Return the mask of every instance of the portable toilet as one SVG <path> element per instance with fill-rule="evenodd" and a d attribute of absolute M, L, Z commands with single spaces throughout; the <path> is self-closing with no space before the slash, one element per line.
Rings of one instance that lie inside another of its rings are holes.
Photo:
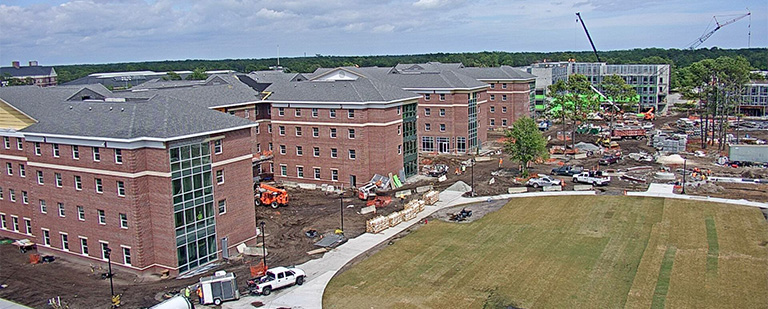
<path fill-rule="evenodd" d="M 202 304 L 209 304 L 220 305 L 223 301 L 235 300 L 239 299 L 240 295 L 237 286 L 235 273 L 227 273 L 224 271 L 217 271 L 213 276 L 200 278 L 200 284 L 202 291 L 203 298 L 202 299 Z"/>

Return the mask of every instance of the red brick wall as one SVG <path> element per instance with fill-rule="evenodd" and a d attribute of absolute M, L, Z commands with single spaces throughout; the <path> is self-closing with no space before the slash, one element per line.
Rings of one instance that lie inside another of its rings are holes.
<path fill-rule="evenodd" d="M 439 94 L 433 93 L 427 101 L 423 95 L 419 100 L 417 127 L 418 141 L 419 152 L 423 152 L 421 137 L 425 136 L 438 137 L 446 137 L 450 138 L 450 148 L 453 154 L 456 150 L 456 137 L 463 137 L 467 138 L 467 145 L 469 145 L 468 136 L 468 107 L 469 93 L 457 93 L 445 94 L 445 101 L 439 101 Z M 486 140 L 487 132 L 487 121 L 482 109 L 487 107 L 487 103 L 478 104 L 478 138 L 481 142 Z M 479 91 L 477 99 L 478 103 L 488 100 L 486 91 Z M 446 124 L 446 129 L 444 132 L 440 132 L 440 124 Z M 445 116 L 440 116 L 440 109 L 445 109 Z M 430 131 L 426 131 L 426 124 L 429 123 L 431 128 Z M 426 109 L 430 108 L 430 116 L 426 116 Z M 435 153 L 439 150 L 436 140 L 435 142 Z"/>
<path fill-rule="evenodd" d="M 495 127 L 503 127 L 503 119 L 507 119 L 507 127 L 509 127 L 518 119 L 524 116 L 530 116 L 530 87 L 528 82 L 518 82 L 514 83 L 508 82 L 506 90 L 502 88 L 504 83 L 493 83 L 495 89 L 489 89 L 488 94 L 496 97 L 491 101 L 489 97 L 489 104 L 484 108 L 488 115 L 488 119 L 494 118 L 496 123 Z M 491 105 L 495 107 L 495 113 L 489 113 Z M 507 95 L 507 100 L 503 101 L 503 95 Z M 503 107 L 507 107 L 507 112 L 503 113 Z M 487 119 L 486 124 L 491 122 Z"/>

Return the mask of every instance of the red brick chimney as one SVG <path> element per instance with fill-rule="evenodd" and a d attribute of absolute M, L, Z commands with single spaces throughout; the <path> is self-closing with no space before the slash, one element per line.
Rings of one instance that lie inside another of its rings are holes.
<path fill-rule="evenodd" d="M 12 65 L 13 67 L 18 69 L 19 67 L 20 69 L 20 62 L 18 61 L 12 61 Z"/>

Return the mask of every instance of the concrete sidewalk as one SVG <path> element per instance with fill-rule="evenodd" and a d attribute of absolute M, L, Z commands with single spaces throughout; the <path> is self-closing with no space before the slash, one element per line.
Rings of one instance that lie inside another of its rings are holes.
<path fill-rule="evenodd" d="M 768 203 L 755 202 L 742 199 L 737 200 L 733 199 L 715 198 L 703 196 L 677 194 L 673 193 L 673 185 L 659 184 L 651 184 L 646 192 L 627 192 L 626 196 L 635 196 L 658 197 L 678 199 L 712 202 L 747 206 L 763 208 L 768 208 Z"/>
<path fill-rule="evenodd" d="M 321 258 L 312 260 L 297 266 L 307 273 L 307 279 L 304 285 L 291 287 L 275 291 L 270 296 L 246 296 L 235 302 L 227 302 L 222 304 L 222 308 L 254 308 L 249 304 L 254 301 L 261 301 L 266 305 L 261 308 L 278 308 L 282 307 L 299 308 L 322 308 L 322 299 L 325 287 L 333 277 L 342 267 L 361 254 L 386 241 L 403 231 L 411 227 L 440 209 L 455 206 L 492 200 L 541 196 L 578 195 L 595 195 L 595 191 L 530 192 L 532 193 L 508 194 L 468 198 L 462 197 L 462 192 L 450 191 L 442 191 L 440 195 L 440 199 L 435 205 L 429 206 L 414 219 L 390 228 L 378 234 L 365 233 L 326 253 Z"/>

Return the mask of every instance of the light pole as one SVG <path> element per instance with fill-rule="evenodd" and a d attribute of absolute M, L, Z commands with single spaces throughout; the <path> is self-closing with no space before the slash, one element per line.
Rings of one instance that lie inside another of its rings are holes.
<path fill-rule="evenodd" d="M 474 187 L 475 189 L 474 182 L 474 170 L 475 160 L 474 155 L 473 157 L 470 162 L 471 162 L 471 184 L 470 197 L 474 197 Z"/>
<path fill-rule="evenodd" d="M 343 208 L 344 210 L 343 201 L 343 197 L 344 193 L 342 190 L 340 194 L 339 193 L 340 203 L 340 211 L 341 216 L 340 218 L 341 220 L 340 229 L 343 236 L 344 230 L 344 223 Z"/>
<path fill-rule="evenodd" d="M 263 221 L 260 222 L 261 227 L 262 241 L 263 255 L 263 259 L 264 269 L 268 268 L 267 267 L 266 254 L 265 231 L 265 222 Z"/>
<path fill-rule="evenodd" d="M 681 192 L 683 194 L 685 194 L 685 188 L 687 169 L 687 160 L 688 159 L 684 158 L 683 179 L 683 180 Z"/>
<path fill-rule="evenodd" d="M 111 253 L 112 249 L 107 246 L 105 252 L 106 257 L 108 260 L 108 273 L 107 275 L 110 281 L 110 288 L 112 297 L 114 298 L 114 293 L 113 280 L 112 278 L 113 276 L 111 264 Z"/>

